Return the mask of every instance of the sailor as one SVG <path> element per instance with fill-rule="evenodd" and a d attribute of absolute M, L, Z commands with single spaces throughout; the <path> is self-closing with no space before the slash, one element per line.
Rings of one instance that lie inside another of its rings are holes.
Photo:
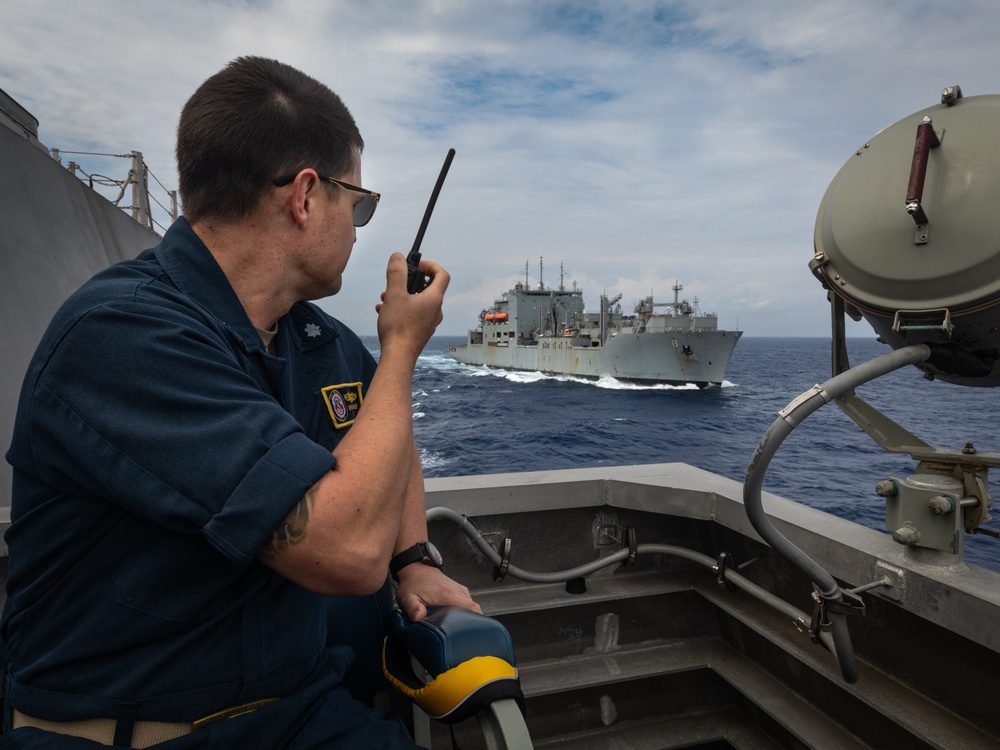
<path fill-rule="evenodd" d="M 184 106 L 178 130 L 177 157 L 185 216 L 170 227 L 160 245 L 94 276 L 56 314 L 26 374 L 8 458 L 14 469 L 8 600 L 1 632 L 7 647 L 3 747 L 143 747 L 186 748 L 415 747 L 398 722 L 356 700 L 341 684 L 356 649 L 329 639 L 327 622 L 355 618 L 356 606 L 384 588 L 392 559 L 399 603 L 412 619 L 421 619 L 429 605 L 452 604 L 479 611 L 465 587 L 447 578 L 422 544 L 427 537 L 422 473 L 412 431 L 411 378 L 417 357 L 439 322 L 449 274 L 433 261 L 420 263 L 431 283 L 420 294 L 406 294 L 407 263 L 399 253 L 390 256 L 377 321 L 381 350 L 378 366 L 354 333 L 309 301 L 338 293 L 358 228 L 371 219 L 380 195 L 361 186 L 361 135 L 341 98 L 317 81 L 278 61 L 244 56 L 207 80 Z"/>

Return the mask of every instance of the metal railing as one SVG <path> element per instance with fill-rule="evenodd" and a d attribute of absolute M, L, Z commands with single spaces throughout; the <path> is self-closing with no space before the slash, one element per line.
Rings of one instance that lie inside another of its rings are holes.
<path fill-rule="evenodd" d="M 153 203 L 160 209 L 168 225 L 178 218 L 177 190 L 168 190 L 145 163 L 141 152 L 135 151 L 120 154 L 50 149 L 50 154 L 57 162 L 62 163 L 62 155 L 66 154 L 87 156 L 108 159 L 128 159 L 130 163 L 127 175 L 121 180 L 95 172 L 89 174 L 77 161 L 69 161 L 66 166 L 69 171 L 121 209 L 130 212 L 134 220 L 156 232 L 162 233 L 168 228 L 154 217 Z M 150 180 L 154 181 L 165 195 L 166 205 L 150 191 Z M 118 191 L 113 197 L 103 193 L 102 190 Z M 131 204 L 121 205 L 128 192 Z"/>

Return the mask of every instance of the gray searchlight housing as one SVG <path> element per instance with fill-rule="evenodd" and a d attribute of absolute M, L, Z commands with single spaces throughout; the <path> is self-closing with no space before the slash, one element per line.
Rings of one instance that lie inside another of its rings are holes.
<path fill-rule="evenodd" d="M 814 236 L 815 255 L 809 266 L 816 277 L 842 301 L 845 313 L 857 321 L 864 318 L 893 350 L 913 344 L 929 344 L 933 356 L 917 365 L 929 377 L 967 386 L 1000 386 L 1000 95 L 963 97 L 959 86 L 945 88 L 940 104 L 916 113 L 882 130 L 852 156 L 832 181 L 819 207 Z"/>

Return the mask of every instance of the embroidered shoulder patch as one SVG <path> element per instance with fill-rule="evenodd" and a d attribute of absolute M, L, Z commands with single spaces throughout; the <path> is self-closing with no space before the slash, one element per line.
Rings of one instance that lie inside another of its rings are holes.
<path fill-rule="evenodd" d="M 334 427 L 340 429 L 350 426 L 355 420 L 362 401 L 362 386 L 360 382 L 346 384 L 330 385 L 322 388 L 321 393 Z"/>

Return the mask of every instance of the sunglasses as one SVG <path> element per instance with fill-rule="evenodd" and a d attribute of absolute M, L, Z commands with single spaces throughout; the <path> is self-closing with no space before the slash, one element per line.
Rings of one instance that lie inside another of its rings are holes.
<path fill-rule="evenodd" d="M 354 205 L 353 214 L 353 223 L 355 227 L 363 227 L 371 220 L 380 199 L 380 194 L 331 177 L 318 174 L 319 179 L 335 184 L 345 189 L 362 194 L 362 199 Z M 273 184 L 278 187 L 291 183 L 298 174 L 287 177 L 276 179 Z"/>

